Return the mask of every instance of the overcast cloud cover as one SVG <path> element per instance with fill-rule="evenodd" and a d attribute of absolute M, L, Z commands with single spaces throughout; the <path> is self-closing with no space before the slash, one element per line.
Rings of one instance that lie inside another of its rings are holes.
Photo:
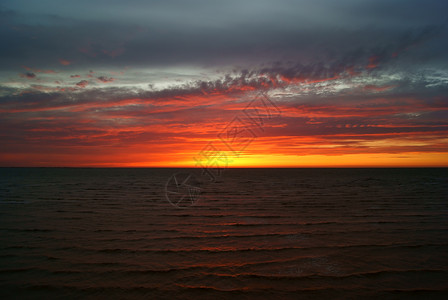
<path fill-rule="evenodd" d="M 432 0 L 361 1 L 357 0 L 266 1 L 136 1 L 43 1 L 5 0 L 0 3 L 0 106 L 0 164 L 5 165 L 155 165 L 188 165 L 195 153 L 208 142 L 261 90 L 275 100 L 282 112 L 282 117 L 271 122 L 247 155 L 257 156 L 267 152 L 290 157 L 313 155 L 385 154 L 411 164 L 419 157 L 431 165 L 446 165 L 448 140 L 448 16 L 448 1 Z"/>

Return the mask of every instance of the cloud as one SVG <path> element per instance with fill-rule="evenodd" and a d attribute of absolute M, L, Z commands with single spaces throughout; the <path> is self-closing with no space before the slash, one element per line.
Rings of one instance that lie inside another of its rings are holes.
<path fill-rule="evenodd" d="M 123 48 L 117 48 L 119 49 L 109 50 L 102 50 L 102 52 L 106 54 L 107 55 L 108 55 L 113 58 L 117 56 L 122 55 L 125 51 L 125 49 Z"/>
<path fill-rule="evenodd" d="M 409 11 L 410 7 L 416 7 L 416 1 L 387 3 L 383 1 L 356 4 L 352 1 L 346 0 L 336 6 L 330 2 L 320 5 L 312 1 L 303 1 L 299 4 L 289 1 L 281 1 L 284 5 L 274 5 L 268 2 L 240 4 L 232 1 L 226 4 L 193 2 L 186 7 L 182 2 L 174 1 L 175 5 L 150 2 L 138 4 L 153 9 L 128 8 L 119 13 L 120 4 L 110 5 L 106 18 L 100 4 L 91 5 L 91 14 L 74 15 L 65 9 L 55 20 L 37 6 L 33 14 L 25 16 L 19 7 L 5 21 L 5 25 L 0 31 L 0 39 L 11 41 L 6 49 L 0 49 L 1 63 L 11 67 L 18 64 L 39 65 L 54 65 L 54 57 L 62 57 L 59 63 L 76 61 L 78 66 L 88 67 L 105 65 L 119 67 L 124 65 L 138 67 L 189 65 L 222 67 L 229 65 L 249 68 L 256 64 L 293 61 L 309 65 L 328 61 L 334 62 L 362 60 L 365 66 L 380 66 L 392 60 L 415 60 L 414 66 L 434 66 L 441 62 L 446 67 L 447 55 L 444 51 L 448 45 L 447 39 L 446 16 L 440 11 L 448 5 L 432 1 L 415 11 Z M 34 41 L 10 29 L 14 27 L 26 31 L 26 36 L 40 36 Z M 386 15 L 372 14 L 367 12 L 379 12 L 384 6 L 388 7 Z M 49 24 L 44 31 L 38 26 L 39 22 Z M 413 15 L 412 22 L 404 20 L 403 15 Z M 377 57 L 376 61 L 368 62 L 370 57 Z M 102 18 L 93 17 L 94 10 Z M 79 9 L 73 6 L 73 13 Z M 427 14 L 417 14 L 421 10 Z M 403 13 L 403 6 L 408 7 Z M 436 52 L 437 56 L 429 55 Z"/>
<path fill-rule="evenodd" d="M 369 84 L 363 87 L 364 90 L 367 91 L 382 92 L 390 90 L 397 86 L 393 85 L 390 85 L 380 86 Z"/>
<path fill-rule="evenodd" d="M 270 122 L 252 153 L 274 152 L 287 155 L 316 154 L 340 155 L 346 153 L 434 153 L 446 147 L 448 108 L 448 33 L 446 20 L 447 2 L 430 0 L 423 5 L 417 0 L 339 1 L 255 1 L 151 1 L 131 0 L 132 5 L 115 2 L 106 8 L 101 2 L 60 5 L 56 2 L 30 3 L 17 0 L 8 2 L 0 13 L 0 38 L 9 46 L 0 48 L 0 62 L 3 76 L 0 80 L 0 132 L 10 157 L 33 157 L 34 153 L 43 153 L 50 157 L 57 154 L 60 161 L 83 154 L 82 163 L 88 164 L 95 160 L 105 162 L 124 157 L 137 157 L 142 160 L 149 153 L 157 160 L 167 156 L 188 159 L 187 155 L 209 141 L 260 92 L 267 93 L 282 109 L 282 118 Z M 20 72 L 20 77 L 33 80 L 11 81 Z M 105 159 L 94 155 L 103 152 Z M 111 71 L 126 70 L 126 74 Z"/>
<path fill-rule="evenodd" d="M 95 88 L 80 90 L 63 91 L 37 86 L 28 93 L 17 95 L 15 90 L 8 89 L 3 92 L 9 94 L 0 98 L 0 112 L 5 116 L 0 123 L 0 128 L 14 128 L 11 132 L 3 131 L 3 139 L 7 141 L 10 153 L 25 153 L 15 147 L 48 153 L 56 149 L 65 149 L 72 157 L 81 160 L 77 164 L 87 163 L 87 157 L 96 157 L 96 163 L 102 159 L 94 155 L 96 149 L 118 147 L 109 158 L 126 157 L 125 153 L 136 155 L 142 151 L 153 154 L 152 159 L 160 161 L 172 154 L 183 159 L 191 159 L 204 144 L 215 139 L 217 134 L 252 100 L 258 91 L 268 92 L 282 112 L 282 117 L 266 123 L 263 134 L 253 143 L 250 154 L 274 153 L 278 155 L 340 155 L 370 153 L 380 154 L 433 153 L 444 151 L 448 129 L 448 98 L 439 96 L 446 94 L 446 87 L 426 88 L 426 92 L 409 96 L 410 87 L 406 81 L 395 83 L 396 87 L 388 89 L 388 85 L 377 85 L 355 84 L 348 94 L 343 91 L 327 93 L 320 93 L 322 86 L 346 80 L 348 84 L 353 77 L 330 79 L 314 83 L 315 79 L 331 75 L 327 70 L 292 66 L 293 70 L 300 71 L 291 74 L 288 78 L 303 78 L 304 74 L 310 74 L 310 79 L 297 82 L 282 80 L 280 74 L 289 74 L 289 67 L 272 66 L 267 76 L 264 68 L 231 73 L 214 80 L 199 80 L 155 90 L 139 90 L 121 87 Z M 355 80 L 362 82 L 362 78 L 371 78 L 376 74 L 363 70 Z M 82 150 L 84 154 L 69 152 L 73 145 Z M 21 120 L 20 124 L 11 126 L 17 119 Z M 366 89 L 375 93 L 364 93 Z M 41 145 L 48 145 L 44 150 Z"/>
<path fill-rule="evenodd" d="M 89 86 L 89 81 L 85 80 L 83 80 L 75 84 L 78 86 L 82 88 L 85 88 L 88 84 Z"/>
<path fill-rule="evenodd" d="M 20 74 L 20 77 L 29 79 L 33 79 L 36 78 L 36 74 L 32 72 L 27 72 L 23 74 Z"/>
<path fill-rule="evenodd" d="M 52 74 L 56 74 L 57 72 L 53 70 L 44 70 L 40 69 L 32 68 L 25 66 L 22 67 L 28 71 L 31 71 L 37 73 Z"/>
<path fill-rule="evenodd" d="M 63 59 L 59 59 L 60 64 L 66 66 L 70 65 L 72 62 L 68 60 Z"/>
<path fill-rule="evenodd" d="M 99 76 L 98 78 L 97 76 L 97 80 L 101 82 L 106 83 L 112 82 L 116 79 L 115 78 L 103 76 Z"/>

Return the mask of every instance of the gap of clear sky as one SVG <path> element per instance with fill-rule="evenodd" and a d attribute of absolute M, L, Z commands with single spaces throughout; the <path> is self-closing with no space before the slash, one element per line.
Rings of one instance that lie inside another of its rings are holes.
<path fill-rule="evenodd" d="M 3 0 L 0 5 L 0 166 L 157 167 L 195 167 L 199 161 L 208 164 L 225 162 L 230 167 L 387 167 L 448 166 L 448 38 L 447 21 L 448 1 L 385 0 L 359 1 L 349 0 L 203 1 L 49 1 Z M 266 103 L 275 105 L 277 117 L 262 109 Z M 251 101 L 261 100 L 256 108 L 250 106 Z M 247 112 L 258 117 L 249 120 Z M 260 125 L 249 121 L 263 119 Z"/>

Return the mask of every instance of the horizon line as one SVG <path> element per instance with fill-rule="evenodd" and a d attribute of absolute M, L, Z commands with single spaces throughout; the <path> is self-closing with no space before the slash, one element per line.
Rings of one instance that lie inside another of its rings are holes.
<path fill-rule="evenodd" d="M 448 168 L 448 166 L 258 166 L 260 167 L 252 166 L 244 167 L 238 166 L 240 167 L 232 167 L 220 168 L 221 170 L 230 169 L 394 169 L 427 168 Z M 200 170 L 203 169 L 198 167 L 184 166 L 180 166 L 176 167 L 170 166 L 0 166 L 0 168 L 61 168 L 84 169 L 196 169 Z"/>

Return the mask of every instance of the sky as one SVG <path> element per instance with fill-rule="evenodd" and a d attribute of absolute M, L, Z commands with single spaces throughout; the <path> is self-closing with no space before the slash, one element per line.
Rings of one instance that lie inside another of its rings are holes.
<path fill-rule="evenodd" d="M 222 1 L 198 0 L 62 1 L 0 0 L 0 166 L 149 167 L 393 167 L 448 166 L 448 1 L 442 0 L 311 0 L 236 0 Z"/>

